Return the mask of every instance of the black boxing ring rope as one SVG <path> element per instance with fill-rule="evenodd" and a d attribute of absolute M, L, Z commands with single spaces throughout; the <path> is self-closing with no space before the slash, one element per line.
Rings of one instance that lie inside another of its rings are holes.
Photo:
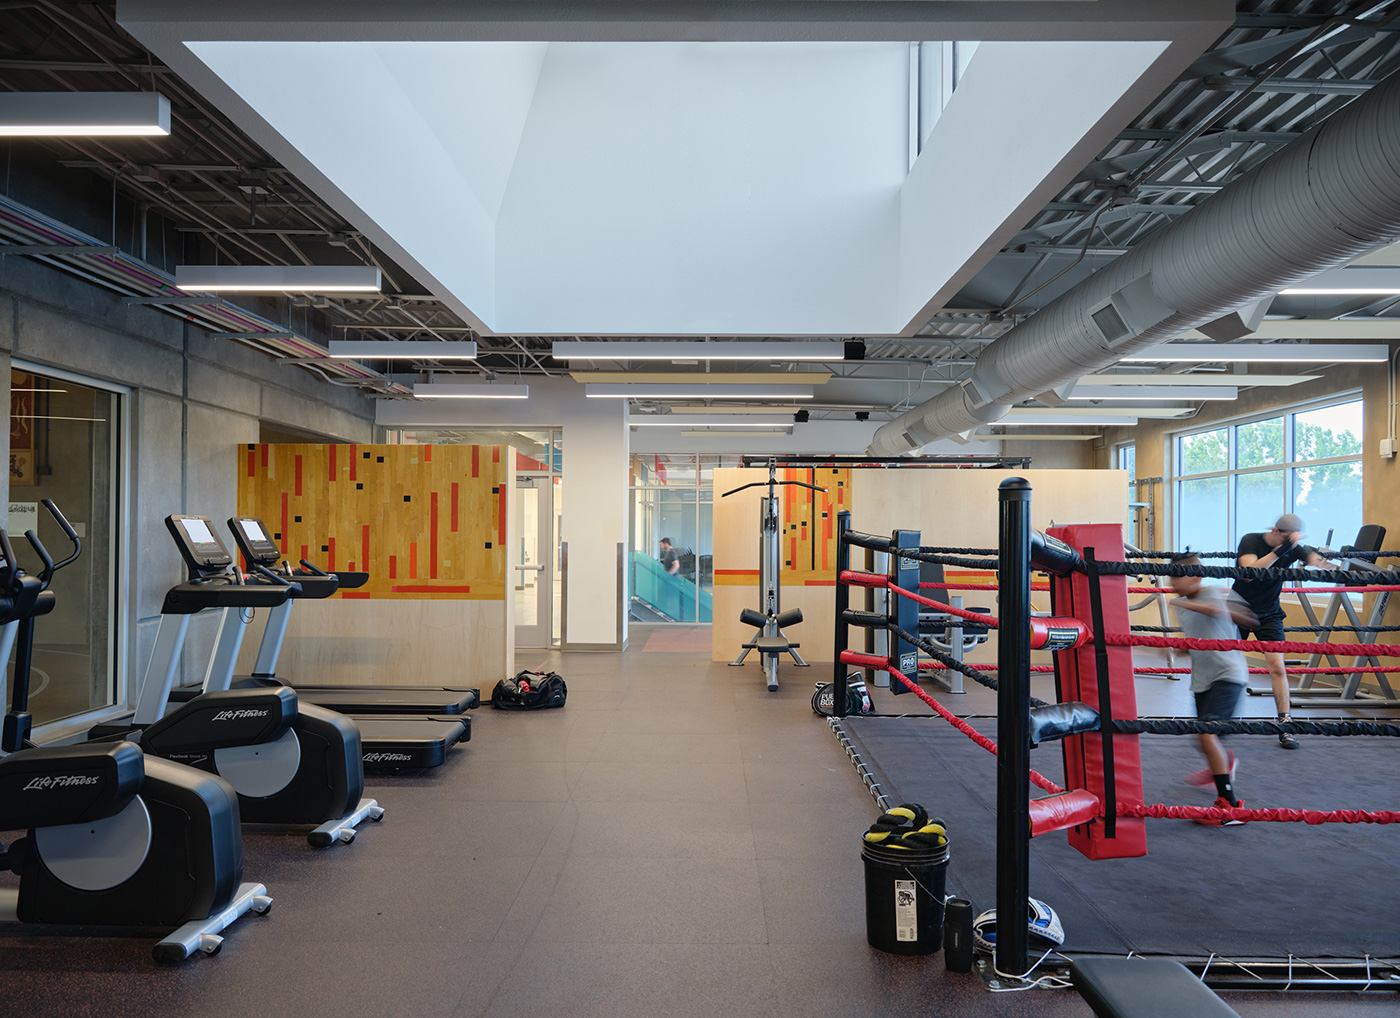
<path fill-rule="evenodd" d="M 936 608 L 941 612 L 965 617 L 994 628 L 1002 625 L 996 617 L 956 610 L 949 611 L 951 606 L 925 598 L 885 577 L 849 571 L 849 546 L 857 546 L 890 553 L 893 563 L 900 558 L 927 562 L 932 556 L 925 550 L 897 546 L 898 532 L 894 541 L 851 532 L 848 511 L 838 517 L 838 564 L 837 659 L 833 672 L 840 687 L 833 698 L 837 716 L 829 719 L 834 730 L 841 736 L 841 720 L 845 713 L 845 665 L 882 668 L 913 691 L 932 708 L 980 744 L 998 754 L 998 804 L 1002 804 L 1006 769 L 997 746 L 1005 740 L 1008 719 L 1015 745 L 1022 742 L 1016 735 L 1016 718 L 1007 719 L 1006 710 L 999 710 L 998 739 L 994 744 L 951 714 L 892 663 L 892 656 L 883 658 L 848 651 L 849 624 L 868 626 L 881 618 L 872 613 L 849 611 L 848 584 L 888 587 L 893 593 Z M 918 665 L 921 670 L 954 667 L 990 688 L 999 689 L 999 701 L 1005 706 L 1008 700 L 1025 699 L 1025 708 L 1029 709 L 1029 641 L 1016 639 L 1013 629 L 1029 629 L 1030 560 L 1028 539 L 1022 543 L 1024 568 L 1015 570 L 1021 576 L 1020 593 L 1026 599 L 1025 626 L 1004 630 L 996 669 L 1002 681 L 981 674 L 989 666 L 973 667 L 953 660 L 914 633 L 886 619 L 882 627 L 901 642 L 929 653 L 936 660 Z M 1112 719 L 1111 730 L 1125 734 L 1193 734 L 1203 732 L 1277 735 L 1281 731 L 1334 736 L 1367 735 L 1400 736 L 1400 726 L 1364 721 L 1316 722 L 1237 721 L 1231 722 L 1205 722 L 1183 719 Z M 1125 817 L 1212 818 L 1219 812 L 1221 818 L 1301 822 L 1310 824 L 1333 823 L 1400 823 L 1400 813 L 1352 810 L 1218 810 L 1214 807 L 1171 806 L 1124 803 L 1115 805 L 1112 814 Z M 1221 569 L 1217 567 L 1143 566 L 1114 562 L 1092 562 L 1089 570 L 1104 575 L 1191 575 L 1294 579 L 1334 579 L 1355 584 L 1358 575 L 1341 571 L 1301 570 Z M 1280 642 L 1265 647 L 1253 642 L 1247 649 L 1316 652 L 1394 654 L 1400 652 L 1395 646 L 1351 644 L 1339 645 Z M 1246 649 L 1241 641 L 1166 641 L 1159 638 L 1140 638 L 1106 632 L 1100 646 L 1198 646 L 1208 649 Z M 1003 837 L 998 835 L 998 913 L 1009 905 L 1008 914 L 1016 914 L 1016 902 L 1003 902 L 1003 870 L 1014 885 L 1026 886 L 1013 870 L 1018 860 L 1002 860 Z M 1010 949 L 1005 956 L 999 950 L 996 968 L 1002 971 L 1024 971 L 1027 966 L 1014 956 L 1014 934 L 1001 938 Z M 997 567 L 1004 578 L 1010 575 L 1005 550 L 996 563 L 979 560 L 950 561 L 950 557 L 938 556 L 945 563 L 978 568 Z M 1043 778 L 1040 786 L 1053 793 L 1063 791 L 1054 782 L 1035 774 L 1028 766 L 1019 771 L 1021 791 L 1025 791 L 1025 774 Z M 1003 490 L 1001 522 L 1003 531 L 1002 549 L 1007 547 L 1008 501 Z M 1029 823 L 1018 831 L 1023 852 L 1013 854 L 1029 856 Z M 1008 660 L 1023 681 L 1008 684 L 1002 667 Z M 1372 574 L 1379 583 L 1400 582 L 1400 574 Z M 1029 487 L 1019 499 L 1014 491 L 1011 500 L 1029 503 Z M 1012 809 L 998 809 L 998 814 L 1015 816 L 1019 812 L 1011 802 Z M 1368 956 L 1366 986 L 1373 984 Z M 917 584 L 921 586 L 973 586 L 969 585 Z M 1013 825 L 1005 820 L 998 825 L 1000 830 Z M 1332 627 L 1316 627 L 1315 631 L 1331 631 Z M 1146 668 L 1137 670 L 1157 672 L 1161 669 Z M 849 753 L 855 752 L 844 738 Z M 1394 975 L 1381 979 L 1388 984 Z M 1375 583 L 1362 586 L 1374 589 Z M 1014 504 L 1010 515 L 1016 516 Z"/>

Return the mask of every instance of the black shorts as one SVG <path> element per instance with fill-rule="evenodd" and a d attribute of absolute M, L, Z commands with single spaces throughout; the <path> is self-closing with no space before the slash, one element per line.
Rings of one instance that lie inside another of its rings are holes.
<path fill-rule="evenodd" d="M 1263 616 L 1259 618 L 1258 624 L 1252 627 L 1238 626 L 1240 640 L 1247 640 L 1252 633 L 1258 641 L 1281 641 L 1285 639 L 1284 624 L 1284 616 L 1280 614 Z"/>
<path fill-rule="evenodd" d="M 1194 694 L 1196 702 L 1198 720 L 1231 720 L 1236 717 L 1239 700 L 1245 687 L 1241 684 L 1228 681 L 1217 681 L 1203 691 Z"/>

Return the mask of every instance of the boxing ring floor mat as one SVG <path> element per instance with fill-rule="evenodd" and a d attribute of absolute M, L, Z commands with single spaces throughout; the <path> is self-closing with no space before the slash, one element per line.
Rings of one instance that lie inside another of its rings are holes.
<path fill-rule="evenodd" d="M 1066 931 L 1065 952 L 1243 957 L 1400 957 L 1400 824 L 1251 823 L 1232 827 L 1209 827 L 1190 820 L 1147 819 L 1147 856 L 1093 862 L 1069 846 L 1064 830 L 1040 836 L 1031 841 L 1030 892 L 1056 909 Z M 848 718 L 840 724 L 892 804 L 918 802 L 947 823 L 951 847 L 947 893 L 969 898 L 978 912 L 996 905 L 995 757 L 939 718 Z M 1400 796 L 1400 740 L 1384 737 L 1304 737 L 1299 751 L 1282 750 L 1274 737 L 1240 735 L 1224 740 L 1239 758 L 1235 789 L 1247 807 L 1388 810 Z M 1215 792 L 1184 785 L 1182 776 L 1205 765 L 1194 736 L 1143 736 L 1140 740 L 1146 803 L 1211 806 Z M 1049 742 L 1031 751 L 1031 767 L 1063 786 L 1062 748 Z M 995 740 L 996 720 L 984 717 L 970 723 Z M 1046 794 L 1032 785 L 1032 798 Z"/>

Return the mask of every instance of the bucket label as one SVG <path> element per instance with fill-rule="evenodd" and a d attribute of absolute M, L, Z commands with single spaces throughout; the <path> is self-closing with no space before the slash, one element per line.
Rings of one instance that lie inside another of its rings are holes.
<path fill-rule="evenodd" d="M 918 927 L 916 889 L 916 882 L 912 880 L 894 880 L 896 940 L 900 942 L 913 942 L 918 940 Z"/>

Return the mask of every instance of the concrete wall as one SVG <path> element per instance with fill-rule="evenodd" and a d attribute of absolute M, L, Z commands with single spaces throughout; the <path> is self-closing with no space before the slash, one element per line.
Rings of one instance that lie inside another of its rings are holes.
<path fill-rule="evenodd" d="M 300 368 L 279 365 L 271 358 L 233 342 L 216 340 L 184 320 L 149 307 L 122 303 L 118 296 L 28 258 L 0 258 L 0 370 L 20 361 L 42 374 L 46 367 L 74 372 L 104 384 L 126 387 L 130 446 L 122 452 L 128 528 L 118 536 L 117 561 L 129 582 L 118 587 L 118 611 L 126 616 L 118 632 L 119 675 L 124 674 L 132 697 L 147 664 L 165 589 L 183 578 L 183 565 L 162 521 L 170 513 L 199 513 L 221 521 L 236 513 L 235 451 L 240 443 L 258 442 L 261 423 L 351 442 L 371 442 L 378 437 L 372 401 L 352 389 L 328 385 Z M 193 621 L 182 669 L 192 679 L 202 676 L 202 661 L 212 643 L 215 619 L 200 617 Z M 9 370 L 0 371 L 8 389 Z"/>

